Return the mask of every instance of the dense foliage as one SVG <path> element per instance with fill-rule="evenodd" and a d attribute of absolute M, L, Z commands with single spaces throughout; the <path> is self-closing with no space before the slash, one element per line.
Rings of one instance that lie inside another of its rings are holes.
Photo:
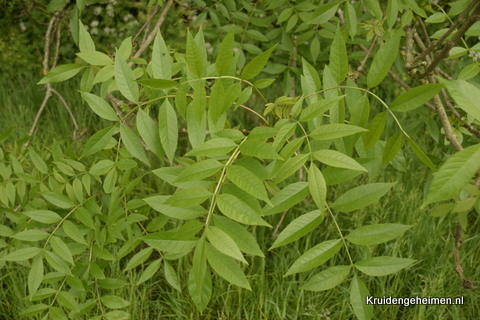
<path fill-rule="evenodd" d="M 393 274 L 412 265 L 419 257 L 354 254 L 402 236 L 411 226 L 398 223 L 376 223 L 345 230 L 337 218 L 378 202 L 387 192 L 395 192 L 396 181 L 378 181 L 378 174 L 386 165 L 411 176 L 404 153 L 408 147 L 426 167 L 435 172 L 427 187 L 423 207 L 442 201 L 430 213 L 438 217 L 453 213 L 458 222 L 455 234 L 455 267 L 465 289 L 474 288 L 460 266 L 461 233 L 469 227 L 469 216 L 480 213 L 478 171 L 480 167 L 478 62 L 480 1 L 455 1 L 445 8 L 437 4 L 410 0 L 320 1 L 194 1 L 171 8 L 173 1 L 151 1 L 136 17 L 147 22 L 144 36 L 129 34 L 142 26 L 135 20 L 125 19 L 115 32 L 108 29 L 111 22 L 85 22 L 81 16 L 114 18 L 101 10 L 115 10 L 115 2 L 100 4 L 54 0 L 44 10 L 51 13 L 45 47 L 52 45 L 56 29 L 67 22 L 78 49 L 74 60 L 57 66 L 58 54 L 45 50 L 44 77 L 37 83 L 46 87 L 45 102 L 52 95 L 62 96 L 52 85 L 80 75 L 80 98 L 102 120 L 105 127 L 89 137 L 80 152 L 71 147 L 65 151 L 57 141 L 42 150 L 20 144 L 4 144 L 0 150 L 0 237 L 0 267 L 4 270 L 17 266 L 28 268 L 27 288 L 31 305 L 20 315 L 59 319 L 89 317 L 93 319 L 128 319 L 130 301 L 111 292 L 128 284 L 124 278 L 111 276 L 137 269 L 139 276 L 130 285 L 142 285 L 160 271 L 174 290 L 188 293 L 199 312 L 208 308 L 217 275 L 235 286 L 252 290 L 244 270 L 254 256 L 264 257 L 266 250 L 274 251 L 320 229 L 321 224 L 331 224 L 338 234 L 315 242 L 292 263 L 284 276 L 315 270 L 313 277 L 300 284 L 302 289 L 321 292 L 342 286 L 348 288 L 352 312 L 360 319 L 372 319 L 375 310 L 364 301 L 370 294 L 364 279 Z M 305 201 L 309 209 L 284 226 L 269 249 L 260 247 L 254 235 L 257 229 L 272 227 L 272 215 L 286 214 Z M 168 41 L 162 25 L 168 10 L 176 10 L 192 28 L 180 31 L 186 41 Z M 425 133 L 444 150 L 445 159 L 434 158 L 417 140 Z M 332 199 L 330 190 L 361 175 L 365 182 Z M 325 264 L 337 255 L 347 256 L 348 264 Z M 110 31 L 123 39 L 120 43 L 105 43 Z M 282 94 L 272 99 L 267 92 L 276 87 Z M 0 142 L 6 140 L 12 129 L 2 132 Z M 180 263 L 190 266 L 180 274 L 177 269 Z M 156 25 L 149 30 L 156 13 L 160 14 Z"/>

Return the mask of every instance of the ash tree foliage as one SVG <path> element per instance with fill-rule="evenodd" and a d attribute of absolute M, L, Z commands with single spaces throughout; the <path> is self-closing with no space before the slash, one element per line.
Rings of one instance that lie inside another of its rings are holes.
<path fill-rule="evenodd" d="M 364 246 L 378 245 L 401 237 L 411 226 L 393 223 L 367 224 L 347 232 L 336 222 L 339 215 L 352 215 L 355 211 L 379 201 L 387 192 L 395 192 L 395 181 L 375 181 L 378 172 L 387 165 L 408 174 L 404 152 L 408 147 L 432 172 L 423 207 L 440 202 L 430 213 L 435 216 L 452 215 L 458 222 L 455 250 L 458 266 L 462 230 L 468 229 L 468 215 L 478 213 L 480 149 L 478 124 L 480 119 L 478 46 L 480 1 L 451 1 L 448 6 L 426 1 L 403 0 L 327 1 L 187 1 L 191 28 L 186 31 L 185 43 L 164 39 L 162 28 L 155 29 L 143 55 L 137 56 L 130 36 L 113 52 L 102 51 L 81 20 L 86 1 L 77 1 L 75 5 L 53 0 L 54 12 L 70 13 L 70 28 L 78 47 L 76 63 L 55 66 L 38 83 L 45 86 L 79 76 L 81 101 L 103 120 L 104 128 L 90 136 L 79 155 L 73 149 L 63 150 L 57 142 L 42 150 L 18 146 L 0 149 L 0 211 L 0 268 L 23 267 L 29 269 L 27 285 L 31 306 L 21 312 L 26 318 L 39 314 L 45 319 L 91 318 L 125 319 L 130 302 L 111 292 L 127 284 L 125 279 L 109 277 L 111 268 L 143 268 L 135 282 L 139 286 L 160 272 L 173 289 L 188 294 L 200 313 L 207 308 L 219 277 L 233 285 L 251 290 L 244 268 L 255 255 L 263 258 L 266 252 L 289 244 L 329 223 L 336 228 L 338 236 L 315 243 L 291 263 L 285 277 L 315 269 L 315 274 L 300 287 L 305 290 L 324 291 L 341 286 L 349 290 L 351 311 L 360 319 L 373 319 L 373 307 L 364 303 L 370 291 L 364 282 L 367 277 L 383 277 L 408 267 L 423 257 L 378 256 L 362 259 L 352 253 Z M 286 214 L 303 200 L 313 203 L 317 209 L 300 215 L 282 229 L 271 248 L 261 248 L 253 235 L 256 228 L 272 228 L 272 215 Z M 428 134 L 446 153 L 445 159 L 435 158 L 415 141 L 419 134 Z M 368 182 L 332 199 L 328 189 L 363 174 Z M 348 256 L 349 265 L 324 266 L 335 255 Z M 265 100 L 265 93 L 276 84 L 284 93 L 273 101 Z M 191 266 L 186 275 L 177 273 L 176 263 L 184 258 Z M 256 126 L 246 127 L 237 120 L 246 113 L 255 119 Z M 460 268 L 457 272 L 466 289 L 472 286 Z M 159 1 L 161 8 L 172 11 L 172 1 Z"/>

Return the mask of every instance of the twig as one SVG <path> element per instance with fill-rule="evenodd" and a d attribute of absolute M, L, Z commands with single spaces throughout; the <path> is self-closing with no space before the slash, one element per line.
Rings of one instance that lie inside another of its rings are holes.
<path fill-rule="evenodd" d="M 463 288 L 468 289 L 473 289 L 475 288 L 472 281 L 466 278 L 464 274 L 463 268 L 461 267 L 460 254 L 460 248 L 463 242 L 462 237 L 462 228 L 459 222 L 457 225 L 454 234 L 454 269 L 457 273 L 459 275 L 460 279 L 462 282 Z"/>
<path fill-rule="evenodd" d="M 141 43 L 139 48 L 135 53 L 132 58 L 139 58 L 144 51 L 148 48 L 150 44 L 154 39 L 156 35 L 159 28 L 160 28 L 164 21 L 167 14 L 173 3 L 173 0 L 168 0 L 168 1 L 165 5 L 157 21 L 155 26 L 154 27 L 147 37 L 145 41 Z"/>
<path fill-rule="evenodd" d="M 160 10 L 160 6 L 158 5 L 157 4 L 154 11 L 152 14 L 147 20 L 134 37 L 133 36 L 132 42 L 136 41 L 136 40 L 140 34 L 141 34 L 144 29 L 148 30 L 148 28 L 151 22 L 154 17 L 158 12 Z M 144 39 L 143 38 L 142 43 L 146 40 Z"/>
<path fill-rule="evenodd" d="M 282 215 L 275 228 L 272 234 L 272 238 L 274 239 L 278 238 L 278 232 L 280 228 L 288 210 L 285 210 Z"/>
<path fill-rule="evenodd" d="M 361 62 L 359 66 L 357 68 L 357 72 L 362 72 L 364 69 L 364 67 L 378 39 L 378 36 L 376 35 L 369 49 L 364 51 L 368 51 L 367 52 L 364 58 Z M 361 46 L 365 49 L 366 49 L 363 45 Z"/>
<path fill-rule="evenodd" d="M 410 62 L 415 63 L 425 58 L 426 55 L 430 53 L 443 43 L 450 34 L 457 29 L 458 26 L 465 22 L 465 19 L 474 6 L 478 4 L 478 0 L 474 0 L 466 9 L 464 12 L 462 12 L 454 24 L 448 29 L 446 33 L 441 36 L 440 38 L 433 42 L 431 44 L 429 47 L 414 59 Z M 468 26 L 467 31 L 468 29 L 471 26 Z M 460 35 L 463 36 L 463 33 Z"/>
<path fill-rule="evenodd" d="M 55 13 L 50 20 L 45 36 L 45 40 L 44 57 L 42 62 L 44 75 L 46 75 L 50 69 L 49 62 L 50 58 L 51 40 L 54 27 L 63 9 L 56 12 Z M 35 132 L 39 122 L 41 115 L 46 107 L 47 103 L 52 95 L 52 88 L 50 82 L 45 85 L 46 92 L 45 93 L 44 99 L 36 115 L 33 123 L 30 129 L 29 133 L 29 137 L 28 141 L 24 144 L 23 148 L 26 149 L 31 143 L 32 137 Z M 56 62 L 54 60 L 54 65 Z"/>
<path fill-rule="evenodd" d="M 441 92 L 447 106 L 454 116 L 462 122 L 462 126 L 464 127 L 472 133 L 476 135 L 476 136 L 480 138 L 480 130 L 474 126 L 468 123 L 468 120 L 464 117 L 462 117 L 458 111 L 454 106 L 453 102 L 452 101 L 449 97 L 444 87 Z"/>
<path fill-rule="evenodd" d="M 56 94 L 63 104 L 70 116 L 74 127 L 73 139 L 76 140 L 77 138 L 77 133 L 79 129 L 79 127 L 73 113 L 68 105 L 68 104 L 61 94 L 57 91 L 55 89 L 51 88 L 51 91 Z"/>
<path fill-rule="evenodd" d="M 444 60 L 448 56 L 451 49 L 456 43 L 458 43 L 465 33 L 476 21 L 480 20 L 480 5 L 477 5 L 472 15 L 466 20 L 463 18 L 458 18 L 457 22 L 461 20 L 461 25 L 456 34 L 449 40 L 447 42 L 443 48 L 438 52 L 435 55 L 432 62 L 427 65 L 424 70 L 416 76 L 420 79 L 425 77 L 436 68 L 439 63 Z M 471 3 L 478 3 L 475 1 Z"/>

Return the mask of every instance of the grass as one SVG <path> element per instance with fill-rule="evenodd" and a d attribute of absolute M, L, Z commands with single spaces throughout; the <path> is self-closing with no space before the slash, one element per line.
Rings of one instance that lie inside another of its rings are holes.
<path fill-rule="evenodd" d="M 191 264 L 190 258 L 170 262 L 179 273 L 182 286 L 181 293 L 170 287 L 164 278 L 162 270 L 150 280 L 136 287 L 135 283 L 142 269 L 137 267 L 124 274 L 119 264 L 111 267 L 109 277 L 126 279 L 128 285 L 110 292 L 132 302 L 126 310 L 132 314 L 132 319 L 253 319 L 355 319 L 349 300 L 349 284 L 351 276 L 341 285 L 327 292 L 312 292 L 299 290 L 300 285 L 327 266 L 350 264 L 343 249 L 325 265 L 305 273 L 283 277 L 290 265 L 304 252 L 318 243 L 339 237 L 331 217 L 327 217 L 313 232 L 293 243 L 267 252 L 273 242 L 271 229 L 260 227 L 251 229 L 265 253 L 265 258 L 247 257 L 249 265 L 243 267 L 252 288 L 252 292 L 231 285 L 217 276 L 213 276 L 213 295 L 207 309 L 201 314 L 197 311 L 188 295 L 186 284 Z M 416 263 L 407 269 L 386 277 L 372 278 L 359 274 L 373 296 L 412 297 L 453 297 L 464 296 L 465 304 L 461 306 L 438 305 L 386 306 L 374 306 L 374 319 L 476 319 L 480 313 L 480 295 L 477 290 L 464 290 L 453 266 L 453 233 L 456 223 L 455 217 L 433 218 L 428 216 L 428 211 L 419 209 L 424 197 L 424 187 L 431 174 L 415 157 L 410 149 L 405 149 L 409 174 L 400 173 L 389 167 L 381 171 L 375 181 L 398 182 L 391 191 L 377 203 L 364 209 L 350 213 L 336 213 L 335 218 L 345 234 L 359 226 L 377 223 L 399 223 L 413 226 L 402 237 L 382 245 L 358 247 L 348 244 L 354 260 L 383 255 L 415 259 Z M 25 136 L 43 98 L 33 80 L 4 79 L 0 82 L 0 131 L 15 124 L 14 139 Z M 0 275 L 0 319 L 15 319 L 17 314 L 31 304 L 25 297 L 28 269 L 18 264 L 11 264 L 11 268 L 1 270 Z M 54 139 L 60 139 L 70 143 L 72 128 L 70 118 L 58 99 L 54 97 L 43 116 L 33 144 L 36 149 Z M 472 213 L 469 218 L 470 228 L 464 237 L 464 243 L 461 250 L 462 264 L 467 276 L 475 281 L 480 277 L 480 249 L 475 231 L 479 223 L 478 215 Z M 79 103 L 76 83 L 67 82 L 56 86 L 72 107 L 81 128 L 88 127 L 90 134 L 103 127 L 94 115 Z M 350 188 L 367 182 L 367 176 L 362 176 L 330 189 L 328 199 L 333 200 Z M 314 206 L 307 201 L 288 211 L 282 229 L 291 221 L 301 214 L 314 210 Z M 270 224 L 276 225 L 281 215 L 277 214 L 266 219 Z M 85 137 L 74 144 L 80 147 Z M 21 86 L 25 88 L 21 93 L 16 89 Z"/>

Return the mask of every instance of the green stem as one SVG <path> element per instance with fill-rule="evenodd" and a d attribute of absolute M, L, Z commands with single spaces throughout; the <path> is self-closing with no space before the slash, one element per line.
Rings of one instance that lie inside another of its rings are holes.
<path fill-rule="evenodd" d="M 349 251 L 348 248 L 346 241 L 340 228 L 328 204 L 326 204 L 327 209 L 329 213 L 333 220 L 337 230 L 342 240 L 343 244 L 345 248 L 349 259 L 352 266 L 354 265 L 354 263 Z"/>

